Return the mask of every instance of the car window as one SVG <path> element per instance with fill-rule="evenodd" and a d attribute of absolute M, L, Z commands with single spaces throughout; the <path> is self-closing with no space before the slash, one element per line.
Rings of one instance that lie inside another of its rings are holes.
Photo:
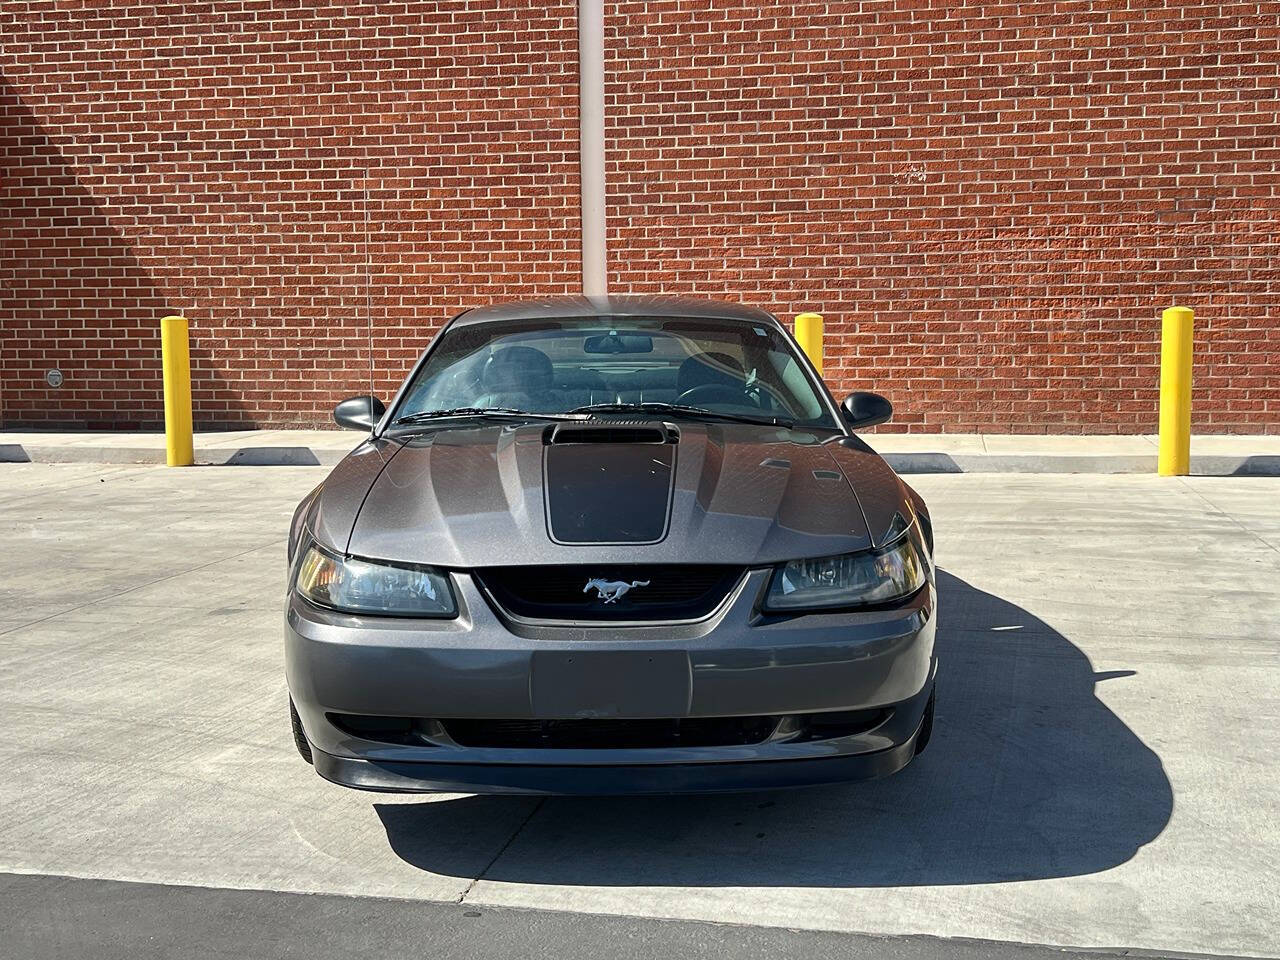
<path fill-rule="evenodd" d="M 791 342 L 771 325 L 728 320 L 632 317 L 513 321 L 459 325 L 444 332 L 411 382 L 396 417 L 459 407 L 499 407 L 539 413 L 565 413 L 582 406 L 600 403 L 678 403 L 722 413 L 777 416 L 808 425 L 837 428 L 798 360 Z"/>

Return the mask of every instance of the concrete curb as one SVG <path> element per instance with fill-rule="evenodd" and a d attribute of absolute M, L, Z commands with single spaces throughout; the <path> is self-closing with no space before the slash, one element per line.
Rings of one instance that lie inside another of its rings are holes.
<path fill-rule="evenodd" d="M 133 464 L 162 464 L 166 461 L 164 449 L 76 445 L 56 445 L 8 444 L 0 443 L 0 463 L 94 463 L 118 465 Z M 301 466 L 334 465 L 343 459 L 349 451 L 296 446 L 248 446 L 239 448 L 195 448 L 196 465 L 225 466 Z"/>
<path fill-rule="evenodd" d="M 1010 473 L 1043 474 L 1084 473 L 1093 474 L 1155 474 L 1157 461 L 1156 455 L 951 454 L 940 452 L 884 452 L 883 457 L 900 474 Z M 163 464 L 165 451 L 153 447 L 0 443 L 0 463 L 48 463 Z M 331 466 L 341 461 L 347 450 L 307 446 L 247 446 L 239 447 L 205 447 L 195 449 L 197 465 L 226 466 Z M 1227 456 L 1208 455 L 1191 457 L 1191 475 L 1214 476 L 1280 476 L 1280 455 Z"/>
<path fill-rule="evenodd" d="M 1082 456 L 983 454 L 885 453 L 884 458 L 899 474 L 974 473 L 1014 473 L 1051 474 L 1074 473 L 1114 474 L 1155 474 L 1157 469 L 1157 455 L 1112 455 Z M 1190 475 L 1209 476 L 1280 476 L 1280 455 L 1230 456 L 1192 456 L 1190 466 Z"/>

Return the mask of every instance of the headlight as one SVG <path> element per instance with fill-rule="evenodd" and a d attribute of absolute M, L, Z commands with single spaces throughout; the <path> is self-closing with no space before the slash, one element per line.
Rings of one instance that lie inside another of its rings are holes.
<path fill-rule="evenodd" d="M 457 613 L 457 606 L 449 581 L 444 574 L 429 567 L 397 566 L 350 558 L 336 558 L 311 545 L 299 564 L 295 584 L 300 595 L 317 604 L 348 612 L 408 616 L 453 618 Z"/>
<path fill-rule="evenodd" d="M 824 558 L 789 561 L 775 572 L 765 603 L 766 609 L 781 610 L 858 606 L 892 601 L 912 594 L 927 581 L 926 563 L 912 536 L 905 536 L 888 548 Z"/>

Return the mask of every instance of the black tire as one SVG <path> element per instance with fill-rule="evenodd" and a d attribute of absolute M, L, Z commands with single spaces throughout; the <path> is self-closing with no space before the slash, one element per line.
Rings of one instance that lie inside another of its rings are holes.
<path fill-rule="evenodd" d="M 295 745 L 302 759 L 309 764 L 313 764 L 312 751 L 301 724 L 298 714 L 291 698 L 289 698 L 289 708 L 292 732 Z"/>
<path fill-rule="evenodd" d="M 925 709 L 915 746 L 914 755 L 918 756 L 922 753 L 930 741 L 934 723 L 934 719 L 936 695 L 936 681 L 935 683 Z"/>

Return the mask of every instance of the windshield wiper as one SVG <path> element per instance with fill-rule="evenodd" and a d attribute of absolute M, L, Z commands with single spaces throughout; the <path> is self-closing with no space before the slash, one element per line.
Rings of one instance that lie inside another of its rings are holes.
<path fill-rule="evenodd" d="M 421 411 L 399 417 L 391 423 L 391 427 L 429 423 L 438 420 L 468 418 L 569 420 L 581 419 L 585 415 L 603 412 L 633 412 L 675 415 L 723 421 L 777 426 L 791 428 L 795 421 L 786 418 L 759 416 L 721 412 L 695 406 L 654 401 L 633 403 L 614 402 L 590 404 L 559 413 L 526 411 L 515 408 L 465 406 L 436 410 Z"/>
<path fill-rule="evenodd" d="M 578 414 L 604 412 L 639 412 L 669 414 L 724 421 L 778 426 L 786 428 L 794 427 L 794 421 L 786 418 L 748 415 L 716 411 L 701 407 L 672 403 L 651 401 L 647 402 L 625 403 L 621 402 L 588 404 L 571 409 L 569 414 Z"/>
<path fill-rule="evenodd" d="M 484 407 L 462 406 L 448 409 L 421 411 L 399 417 L 392 422 L 392 426 L 423 423 L 439 419 L 471 417 L 487 417 L 509 419 L 564 419 L 564 414 L 534 412 L 505 407 Z"/>

